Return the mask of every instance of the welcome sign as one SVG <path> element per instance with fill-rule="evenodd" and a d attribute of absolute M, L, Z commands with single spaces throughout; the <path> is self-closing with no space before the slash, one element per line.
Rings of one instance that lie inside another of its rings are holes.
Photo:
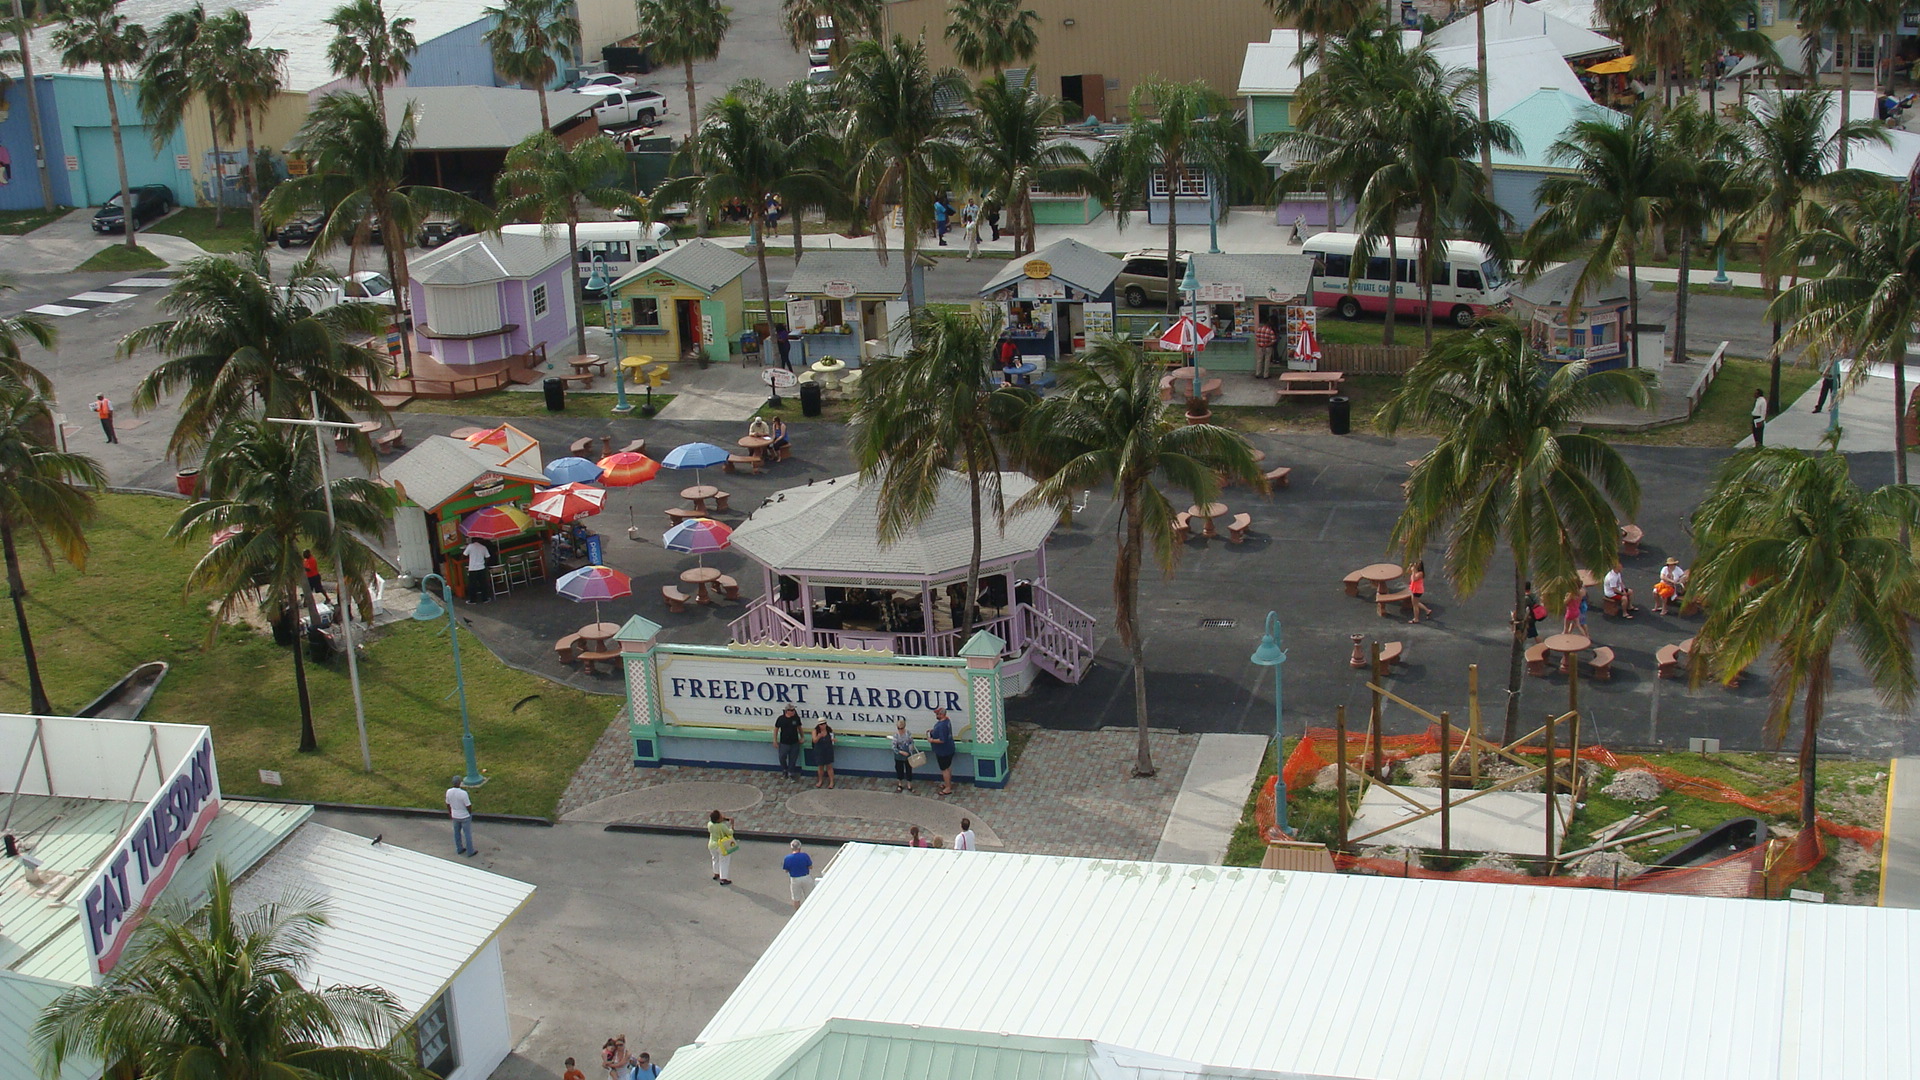
<path fill-rule="evenodd" d="M 966 677 L 955 668 L 820 660 L 777 660 L 693 656 L 664 652 L 656 665 L 656 694 L 664 721 L 671 725 L 766 730 L 789 703 L 794 706 L 808 726 L 825 719 L 838 733 L 888 735 L 902 718 L 917 738 L 934 723 L 933 708 L 946 708 L 958 739 L 970 738 L 972 726 Z"/>

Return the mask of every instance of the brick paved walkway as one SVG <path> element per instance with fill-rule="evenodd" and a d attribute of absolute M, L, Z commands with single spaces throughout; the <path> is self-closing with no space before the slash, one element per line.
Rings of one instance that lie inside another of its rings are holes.
<path fill-rule="evenodd" d="M 1200 735 L 1156 730 L 1152 737 L 1156 777 L 1130 778 L 1136 735 L 1131 729 L 1110 728 L 1092 732 L 1036 731 L 1012 771 L 1006 789 L 977 789 L 957 782 L 954 796 L 940 800 L 929 796 L 936 783 L 916 785 L 917 797 L 893 795 L 889 778 L 840 776 L 835 791 L 815 791 L 811 779 L 792 783 L 769 771 L 668 766 L 657 769 L 634 769 L 625 721 L 615 720 L 573 778 L 558 810 L 568 819 L 680 826 L 702 826 L 708 805 L 726 808 L 740 831 L 899 842 L 911 823 L 950 838 L 961 815 L 970 816 L 983 846 L 1013 851 L 1121 859 L 1150 859 L 1156 850 Z"/>

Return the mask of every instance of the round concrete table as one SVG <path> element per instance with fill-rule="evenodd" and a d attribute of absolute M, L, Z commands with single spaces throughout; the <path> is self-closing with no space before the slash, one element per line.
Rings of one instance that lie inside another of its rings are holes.
<path fill-rule="evenodd" d="M 1213 502 L 1204 507 L 1196 505 L 1189 507 L 1188 512 L 1190 518 L 1202 520 L 1203 524 L 1203 535 L 1209 537 L 1216 536 L 1215 520 L 1229 512 L 1227 504 L 1219 502 Z"/>
<path fill-rule="evenodd" d="M 810 365 L 809 370 L 816 374 L 828 390 L 838 387 L 841 375 L 848 368 L 846 362 L 835 358 L 825 358 Z"/>
<path fill-rule="evenodd" d="M 1358 572 L 1360 577 L 1374 586 L 1376 597 L 1385 590 L 1387 585 L 1404 574 L 1404 569 L 1400 564 L 1378 563 L 1362 567 Z"/>
<path fill-rule="evenodd" d="M 1570 674 L 1578 653 L 1586 651 L 1592 647 L 1592 642 L 1588 637 L 1577 634 L 1562 633 L 1549 636 L 1540 643 L 1551 652 L 1561 653 L 1562 657 L 1561 671 Z"/>
<path fill-rule="evenodd" d="M 722 575 L 719 569 L 704 566 L 691 568 L 681 572 L 679 578 L 682 582 L 697 587 L 697 603 L 707 604 L 712 602 L 708 592 L 709 586 L 717 582 Z"/>
<path fill-rule="evenodd" d="M 577 632 L 583 641 L 599 645 L 604 644 L 620 631 L 620 624 L 609 622 L 598 622 L 581 627 Z"/>
<path fill-rule="evenodd" d="M 681 490 L 680 494 L 682 498 L 686 499 L 698 510 L 703 512 L 707 511 L 707 500 L 716 498 L 719 494 L 719 488 L 708 485 L 696 485 Z"/>

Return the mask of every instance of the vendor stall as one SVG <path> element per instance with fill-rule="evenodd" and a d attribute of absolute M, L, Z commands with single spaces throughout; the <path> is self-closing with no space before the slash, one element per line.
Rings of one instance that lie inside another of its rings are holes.
<path fill-rule="evenodd" d="M 1000 310 L 1005 338 L 1012 341 L 1020 361 L 1042 367 L 1084 349 L 1089 338 L 1113 331 L 1114 283 L 1123 261 L 1072 239 L 1061 239 L 1030 254 L 1011 259 L 980 289 L 980 298 Z"/>
<path fill-rule="evenodd" d="M 1560 265 L 1532 280 L 1515 284 L 1510 291 L 1514 317 L 1526 328 L 1528 340 L 1548 362 L 1559 364 L 1583 360 L 1600 369 L 1625 365 L 1626 328 L 1629 322 L 1629 286 L 1626 278 L 1616 273 L 1581 290 L 1578 305 L 1573 305 L 1575 285 L 1587 266 L 1585 259 Z"/>
<path fill-rule="evenodd" d="M 459 555 L 470 540 L 460 526 L 469 515 L 496 507 L 524 511 L 535 489 L 548 486 L 537 441 L 509 425 L 503 425 L 494 441 L 465 440 L 432 435 L 384 470 L 384 477 L 402 498 L 395 517 L 400 570 L 417 578 L 433 572 L 443 576 L 459 596 L 467 596 L 466 560 Z M 489 567 L 509 586 L 552 577 L 547 542 L 553 526 L 523 514 L 527 526 L 518 533 L 481 538 L 490 550 Z"/>
<path fill-rule="evenodd" d="M 1193 254 L 1190 265 L 1198 288 L 1191 302 L 1194 319 L 1212 330 L 1214 335 L 1205 352 L 1205 367 L 1218 372 L 1251 372 L 1255 370 L 1255 330 L 1261 321 L 1271 319 L 1276 327 L 1283 327 L 1286 307 L 1301 303 L 1308 291 L 1312 261 L 1305 256 L 1289 254 L 1209 254 Z"/>
<path fill-rule="evenodd" d="M 621 359 L 643 355 L 664 360 L 683 360 L 699 351 L 711 362 L 727 362 L 734 339 L 745 325 L 743 276 L 754 262 L 707 239 L 693 239 L 644 262 L 615 281 L 610 288 Z"/>
<path fill-rule="evenodd" d="M 908 278 L 903 251 L 888 251 L 884 264 L 878 251 L 868 250 L 808 250 L 786 285 L 785 301 L 787 321 L 805 367 L 831 357 L 855 368 L 871 357 L 904 351 L 908 343 L 903 323 L 910 309 L 903 286 Z M 924 270 L 932 261 L 920 254 L 911 274 L 913 295 L 925 297 Z"/>

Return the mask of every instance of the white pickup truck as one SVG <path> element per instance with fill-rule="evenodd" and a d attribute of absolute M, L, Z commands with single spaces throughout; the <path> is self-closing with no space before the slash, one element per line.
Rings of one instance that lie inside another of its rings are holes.
<path fill-rule="evenodd" d="M 639 89 L 588 88 L 577 92 L 582 96 L 594 99 L 592 114 L 600 129 L 614 129 L 637 125 L 654 125 L 668 110 L 666 97 L 658 91 Z"/>
<path fill-rule="evenodd" d="M 310 310 L 318 312 L 347 301 L 372 303 L 394 308 L 396 302 L 391 283 L 383 273 L 376 271 L 359 271 L 336 283 L 310 282 L 299 289 L 299 298 L 306 302 Z M 291 299 L 290 286 L 275 286 L 282 299 Z"/>

